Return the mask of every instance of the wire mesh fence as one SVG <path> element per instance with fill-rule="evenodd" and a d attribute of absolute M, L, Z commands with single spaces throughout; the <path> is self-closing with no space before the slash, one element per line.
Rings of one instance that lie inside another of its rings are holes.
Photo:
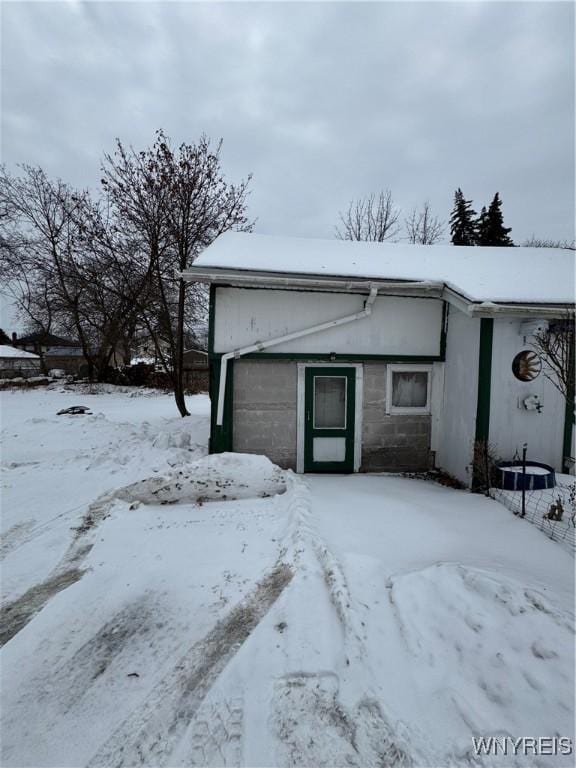
<path fill-rule="evenodd" d="M 566 475 L 557 475 L 557 484 L 553 488 L 538 490 L 526 490 L 525 495 L 525 513 L 523 519 L 537 526 L 543 533 L 560 544 L 574 554 L 576 553 L 576 479 Z M 490 488 L 490 496 L 503 504 L 516 515 L 522 516 L 522 492 L 502 490 L 497 488 Z"/>

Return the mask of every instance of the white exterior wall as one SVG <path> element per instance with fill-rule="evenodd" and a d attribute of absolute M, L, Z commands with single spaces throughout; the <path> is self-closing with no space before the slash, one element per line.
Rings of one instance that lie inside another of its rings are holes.
<path fill-rule="evenodd" d="M 565 409 L 565 400 L 542 371 L 532 382 L 522 382 L 515 378 L 511 368 L 513 359 L 518 352 L 530 349 L 530 338 L 519 334 L 520 320 L 494 320 L 490 417 L 490 441 L 494 446 L 498 455 L 505 460 L 512 459 L 515 453 L 521 455 L 523 442 L 528 444 L 527 458 L 549 464 L 561 471 Z M 537 394 L 543 406 L 542 413 L 518 408 L 518 399 Z"/>
<path fill-rule="evenodd" d="M 229 288 L 217 287 L 214 344 L 214 352 L 229 352 L 256 342 L 270 339 L 360 311 L 367 297 L 363 295 L 332 293 Z M 425 299 L 393 297 L 377 297 L 374 304 L 371 316 L 345 325 L 275 346 L 268 351 L 278 353 L 361 354 L 434 356 L 439 355 L 442 317 L 442 301 L 437 299 Z"/>
<path fill-rule="evenodd" d="M 444 366 L 444 389 L 443 408 L 436 457 L 436 465 L 467 485 L 471 484 L 472 476 L 471 466 L 473 447 L 475 438 L 478 378 L 480 319 L 469 317 L 450 305 L 448 313 L 448 320 L 446 346 L 446 360 Z"/>

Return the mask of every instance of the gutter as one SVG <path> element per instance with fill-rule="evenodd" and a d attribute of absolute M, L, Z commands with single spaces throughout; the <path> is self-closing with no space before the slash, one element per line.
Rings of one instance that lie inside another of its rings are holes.
<path fill-rule="evenodd" d="M 370 316 L 374 302 L 378 293 L 378 286 L 371 283 L 369 296 L 364 304 L 364 308 L 359 312 L 319 324 L 311 327 L 273 338 L 263 342 L 257 342 L 251 345 L 223 354 L 221 358 L 221 364 L 217 406 L 216 425 L 221 426 L 223 422 L 224 402 L 228 359 L 237 359 L 244 355 L 257 351 L 262 351 L 270 347 L 289 341 L 362 319 Z"/>
<path fill-rule="evenodd" d="M 220 268 L 205 268 L 193 266 L 182 272 L 176 272 L 176 277 L 188 282 L 212 283 L 237 287 L 262 288 L 277 288 L 287 290 L 307 289 L 340 292 L 356 291 L 361 294 L 374 285 L 380 290 L 392 293 L 426 295 L 440 297 L 444 286 L 442 282 L 426 280 L 419 281 L 409 280 L 384 280 L 367 277 L 361 278 L 350 276 L 335 277 L 314 274 L 290 273 L 278 273 L 258 271 L 244 272 Z"/>
<path fill-rule="evenodd" d="M 470 317 L 487 318 L 500 316 L 515 317 L 531 317 L 541 319 L 556 319 L 564 316 L 569 308 L 573 312 L 573 301 L 564 303 L 552 304 L 553 303 L 541 304 L 499 303 L 487 301 L 479 302 L 472 302 L 470 298 L 447 285 L 443 292 L 443 298 L 458 309 Z"/>
<path fill-rule="evenodd" d="M 556 319 L 564 317 L 569 310 L 573 315 L 574 311 L 569 305 L 549 306 L 529 305 L 493 304 L 486 302 L 484 303 L 468 305 L 467 312 L 471 317 L 486 318 L 493 318 L 498 316 L 513 317 L 520 317 L 524 318 L 529 317 L 540 319 Z"/>

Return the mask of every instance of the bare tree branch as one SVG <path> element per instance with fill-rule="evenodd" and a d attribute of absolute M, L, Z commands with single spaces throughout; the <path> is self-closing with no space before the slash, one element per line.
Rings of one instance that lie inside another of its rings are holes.
<path fill-rule="evenodd" d="M 574 307 L 567 307 L 564 311 L 563 318 L 550 322 L 547 330 L 540 332 L 534 336 L 531 346 L 543 361 L 543 373 L 563 396 L 570 406 L 574 408 L 574 358 L 575 330 Z"/>
<path fill-rule="evenodd" d="M 521 244 L 525 247 L 554 248 L 576 250 L 576 245 L 574 240 L 570 241 L 566 240 L 555 240 L 543 238 L 538 238 L 533 235 Z"/>
<path fill-rule="evenodd" d="M 398 222 L 401 211 L 395 207 L 390 189 L 384 190 L 377 196 L 373 193 L 366 197 L 351 202 L 345 214 L 340 213 L 341 229 L 338 225 L 335 229 L 337 238 L 344 240 L 369 241 L 382 242 L 396 237 L 399 232 Z"/>
<path fill-rule="evenodd" d="M 419 211 L 415 206 L 410 215 L 405 221 L 408 242 L 415 244 L 433 244 L 441 240 L 444 233 L 445 223 L 435 216 L 432 213 L 429 201 L 425 201 Z"/>

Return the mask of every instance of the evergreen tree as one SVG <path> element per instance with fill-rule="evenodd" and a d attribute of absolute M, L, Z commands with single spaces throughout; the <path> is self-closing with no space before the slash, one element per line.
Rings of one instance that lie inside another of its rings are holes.
<path fill-rule="evenodd" d="M 476 225 L 476 244 L 481 245 L 485 244 L 482 240 L 486 231 L 487 227 L 488 212 L 485 206 L 483 206 L 477 220 Z"/>
<path fill-rule="evenodd" d="M 476 214 L 471 206 L 471 202 L 465 199 L 461 189 L 458 188 L 455 193 L 454 200 L 454 205 L 450 219 L 451 241 L 453 245 L 459 245 L 470 246 L 476 244 Z"/>
<path fill-rule="evenodd" d="M 487 211 L 483 208 L 478 221 L 478 231 L 477 244 L 483 246 L 513 246 L 514 244 L 508 234 L 512 229 L 504 227 L 503 218 L 501 208 L 502 202 L 497 191 Z"/>
<path fill-rule="evenodd" d="M 0 328 L 0 344 L 2 345 L 6 345 L 11 344 L 11 340 L 7 334 L 6 334 L 2 328 Z"/>

